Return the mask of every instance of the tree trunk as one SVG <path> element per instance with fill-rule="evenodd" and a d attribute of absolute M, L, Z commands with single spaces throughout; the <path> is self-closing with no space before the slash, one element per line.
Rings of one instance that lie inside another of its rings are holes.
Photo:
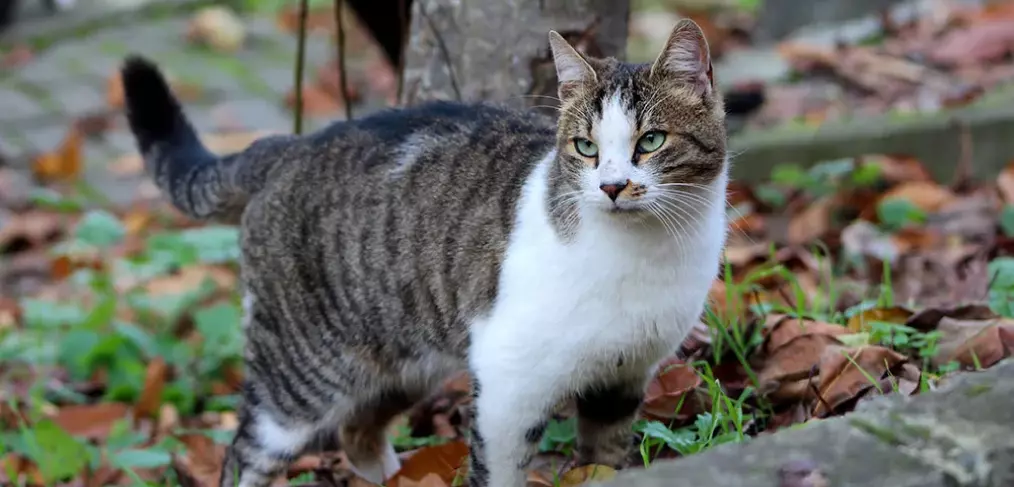
<path fill-rule="evenodd" d="M 406 50 L 404 72 L 400 101 L 406 105 L 437 99 L 467 101 L 523 101 L 525 106 L 544 105 L 556 106 L 555 100 L 537 96 L 556 96 L 556 75 L 548 44 L 548 32 L 555 29 L 583 53 L 596 57 L 609 56 L 624 59 L 628 28 L 629 0 L 414 0 L 412 8 L 409 44 Z"/>

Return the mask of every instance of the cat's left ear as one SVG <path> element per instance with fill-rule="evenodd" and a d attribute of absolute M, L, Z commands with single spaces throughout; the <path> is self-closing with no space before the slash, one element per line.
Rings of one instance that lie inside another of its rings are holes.
<path fill-rule="evenodd" d="M 696 93 L 703 95 L 710 93 L 714 88 L 712 69 L 709 46 L 703 32 L 697 23 L 689 19 L 683 19 L 673 29 L 664 48 L 651 67 L 651 76 L 670 76 L 692 85 Z"/>
<path fill-rule="evenodd" d="M 595 82 L 597 79 L 597 75 L 585 59 L 556 31 L 549 31 L 549 42 L 555 65 L 559 84 L 558 90 L 560 98 L 564 100 L 568 98 L 580 84 Z"/>

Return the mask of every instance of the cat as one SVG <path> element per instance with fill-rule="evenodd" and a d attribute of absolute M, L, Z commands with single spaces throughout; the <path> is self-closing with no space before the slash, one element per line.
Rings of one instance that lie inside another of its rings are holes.
<path fill-rule="evenodd" d="M 262 138 L 243 151 L 220 157 L 210 153 L 201 143 L 155 63 L 132 54 L 122 65 L 128 119 L 148 172 L 174 205 L 191 217 L 240 224 L 246 366 L 240 422 L 222 469 L 221 486 L 267 486 L 308 445 L 334 430 L 356 473 L 378 484 L 398 470 L 399 460 L 384 431 L 390 421 L 458 370 L 471 371 L 473 397 L 467 482 L 470 486 L 521 487 L 553 406 L 566 399 L 577 401 L 578 451 L 581 462 L 621 466 L 631 446 L 631 426 L 658 361 L 673 353 L 701 316 L 710 285 L 716 276 L 726 235 L 725 196 L 728 179 L 723 103 L 715 88 L 707 42 L 697 23 L 682 20 L 653 64 L 637 64 L 583 56 L 554 31 L 548 36 L 559 80 L 560 111 L 556 118 L 488 103 L 431 102 L 410 108 L 389 109 L 355 121 L 339 122 L 307 136 L 281 135 Z"/>

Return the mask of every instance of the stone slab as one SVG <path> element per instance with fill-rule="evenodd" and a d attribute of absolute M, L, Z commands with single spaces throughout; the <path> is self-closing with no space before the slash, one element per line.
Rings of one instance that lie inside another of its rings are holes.
<path fill-rule="evenodd" d="M 795 485 L 847 487 L 885 486 L 896 487 L 1007 487 L 1014 485 L 1014 360 L 1008 360 L 982 372 L 966 373 L 949 379 L 939 390 L 914 397 L 889 396 L 868 401 L 850 415 L 806 424 L 802 427 L 752 439 L 744 444 L 719 446 L 709 451 L 674 461 L 660 461 L 648 468 L 621 472 L 612 482 L 595 484 L 604 487 L 670 487 L 674 486 L 713 487 L 777 487 Z M 779 472 L 798 465 L 807 465 L 819 471 L 826 483 L 784 483 Z"/>
<path fill-rule="evenodd" d="M 923 162 L 933 177 L 942 182 L 950 182 L 967 150 L 971 165 L 969 176 L 978 181 L 993 181 L 1014 155 L 1014 97 L 1014 89 L 988 96 L 968 107 L 926 114 L 870 116 L 839 122 L 830 122 L 818 127 L 782 127 L 761 131 L 740 133 L 730 138 L 731 153 L 738 154 L 733 161 L 733 179 L 756 182 L 766 180 L 774 167 L 783 164 L 797 164 L 806 167 L 820 162 L 876 154 L 903 154 L 915 157 Z"/>

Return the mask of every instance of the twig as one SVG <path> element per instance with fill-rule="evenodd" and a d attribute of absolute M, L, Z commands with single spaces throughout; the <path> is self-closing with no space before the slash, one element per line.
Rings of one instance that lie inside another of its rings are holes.
<path fill-rule="evenodd" d="M 462 96 L 458 86 L 449 51 L 445 42 L 436 26 L 426 11 L 424 4 L 425 0 L 419 0 L 419 11 L 423 18 L 434 35 L 448 71 L 451 85 L 457 101 L 462 101 Z"/>
<path fill-rule="evenodd" d="M 337 49 L 337 58 L 341 96 L 345 111 L 346 120 L 352 120 L 353 117 L 351 104 L 348 98 L 348 87 L 345 57 L 345 36 L 343 18 L 343 4 L 342 0 L 334 0 L 334 9 Z"/>
<path fill-rule="evenodd" d="M 294 124 L 294 132 L 297 136 L 302 134 L 303 102 L 303 77 L 305 58 L 305 47 L 307 31 L 308 13 L 309 8 L 308 4 L 308 0 L 301 0 L 299 9 L 298 24 L 299 33 L 297 47 L 297 55 L 294 73 L 295 91 Z"/>

